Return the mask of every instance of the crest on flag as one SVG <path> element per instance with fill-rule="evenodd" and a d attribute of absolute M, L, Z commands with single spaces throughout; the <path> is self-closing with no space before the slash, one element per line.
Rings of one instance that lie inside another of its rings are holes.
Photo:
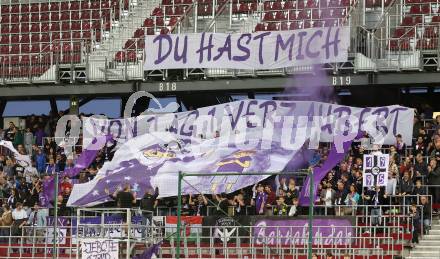
<path fill-rule="evenodd" d="M 363 187 L 372 187 L 377 185 L 380 186 L 385 186 L 387 185 L 389 169 L 389 154 L 380 154 L 376 155 L 364 155 L 363 160 Z"/>

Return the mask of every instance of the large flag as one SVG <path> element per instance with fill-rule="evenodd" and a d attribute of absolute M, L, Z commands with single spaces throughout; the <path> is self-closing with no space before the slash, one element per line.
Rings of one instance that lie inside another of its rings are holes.
<path fill-rule="evenodd" d="M 97 136 L 82 152 L 78 158 L 75 162 L 75 166 L 71 168 L 66 169 L 65 171 L 60 173 L 59 178 L 59 185 L 61 185 L 61 180 L 66 176 L 70 178 L 77 176 L 80 172 L 88 167 L 94 160 L 100 151 L 104 146 L 107 142 L 111 140 L 111 137 L 107 135 L 108 136 Z M 55 179 L 53 175 L 43 181 L 43 191 L 39 194 L 40 206 L 46 207 L 50 207 L 50 201 L 53 201 L 55 193 Z"/>
<path fill-rule="evenodd" d="M 27 167 L 31 166 L 31 159 L 29 155 L 24 155 L 19 153 L 14 147 L 11 141 L 0 140 L 0 146 L 2 146 L 10 150 L 13 154 L 16 161 L 22 166 L 26 168 Z"/>
<path fill-rule="evenodd" d="M 182 193 L 186 194 L 195 193 L 229 193 L 256 183 L 270 176 L 268 172 L 281 172 L 298 151 L 283 148 L 279 138 L 274 140 L 269 144 L 263 144 L 260 134 L 242 132 L 206 140 L 190 138 L 185 136 L 168 132 L 157 132 L 143 135 L 128 141 L 117 150 L 112 161 L 105 164 L 94 179 L 88 183 L 75 185 L 68 202 L 68 206 L 82 206 L 98 204 L 111 199 L 105 192 L 106 187 L 111 193 L 128 183 L 132 186 L 132 190 L 140 197 L 150 188 L 159 187 L 159 197 L 177 196 L 178 172 L 193 173 L 232 173 L 255 172 L 266 172 L 266 174 L 239 176 L 191 176 L 185 177 L 182 186 Z M 306 134 L 302 130 L 297 135 Z"/>

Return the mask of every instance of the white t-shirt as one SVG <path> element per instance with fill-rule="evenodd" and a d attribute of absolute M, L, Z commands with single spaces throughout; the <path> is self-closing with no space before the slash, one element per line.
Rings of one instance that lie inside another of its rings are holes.
<path fill-rule="evenodd" d="M 330 206 L 332 205 L 331 194 L 331 189 L 327 189 L 326 191 L 325 198 L 325 204 L 326 206 Z"/>
<path fill-rule="evenodd" d="M 19 212 L 17 209 L 14 209 L 13 213 L 12 211 L 12 217 L 14 220 L 18 220 L 25 219 L 28 217 L 26 211 L 23 209 L 22 208 Z"/>

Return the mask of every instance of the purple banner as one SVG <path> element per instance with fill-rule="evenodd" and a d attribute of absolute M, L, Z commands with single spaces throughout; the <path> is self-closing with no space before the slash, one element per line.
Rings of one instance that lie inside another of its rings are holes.
<path fill-rule="evenodd" d="M 327 159 L 321 166 L 313 168 L 313 189 L 314 199 L 316 202 L 319 183 L 323 180 L 330 170 L 331 170 L 339 163 L 343 160 L 350 148 L 352 141 L 343 142 L 343 152 L 338 152 L 335 143 L 332 143 L 331 149 L 327 158 Z M 310 203 L 310 174 L 304 182 L 300 195 L 299 200 L 299 204 L 302 206 L 308 206 Z"/>
<path fill-rule="evenodd" d="M 254 225 L 254 229 L 253 236 L 257 245 L 265 244 L 272 245 L 303 245 L 308 243 L 308 219 L 297 219 L 281 218 L 279 219 L 268 219 L 258 220 Z M 351 220 L 344 218 L 330 218 L 328 219 L 314 219 L 312 228 L 313 232 L 313 239 L 314 245 L 345 245 L 351 243 L 351 237 L 355 236 L 354 230 Z"/>
<path fill-rule="evenodd" d="M 59 188 L 63 179 L 66 175 L 70 178 L 77 176 L 81 171 L 89 166 L 94 160 L 101 149 L 113 137 L 107 136 L 97 136 L 86 149 L 85 148 L 76 161 L 74 167 L 66 170 L 59 175 Z M 55 179 L 53 174 L 49 179 L 43 181 L 43 192 L 41 192 L 39 196 L 39 200 L 40 206 L 45 207 L 51 207 L 50 202 L 53 200 L 55 192 Z"/>

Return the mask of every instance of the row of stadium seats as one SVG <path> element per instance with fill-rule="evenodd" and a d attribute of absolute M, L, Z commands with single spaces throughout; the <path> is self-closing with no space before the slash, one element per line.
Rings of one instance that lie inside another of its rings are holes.
<path fill-rule="evenodd" d="M 403 14 L 400 25 L 395 28 L 392 37 L 397 40 L 391 40 L 389 46 L 390 50 L 410 50 L 414 48 L 422 50 L 432 50 L 438 48 L 438 33 L 440 21 L 440 8 L 438 8 L 438 4 L 428 0 L 405 0 L 403 7 L 402 6 Z"/>
<path fill-rule="evenodd" d="M 82 10 L 104 9 L 120 5 L 118 0 L 93 0 L 91 1 L 74 1 L 58 2 L 54 2 L 48 3 L 48 2 L 24 4 L 11 4 L 13 5 L 6 4 L 2 5 L 0 10 L 0 14 L 18 14 L 37 13 L 41 13 L 65 11 L 71 10 L 72 11 L 78 10 Z M 124 9 L 128 9 L 128 1 L 124 1 Z"/>
<path fill-rule="evenodd" d="M 291 1 L 287 1 L 283 2 L 279 1 L 271 2 L 264 2 L 264 13 L 262 21 L 265 23 L 256 24 L 255 31 L 292 30 L 326 26 L 337 26 L 342 24 L 349 14 L 350 6 L 355 5 L 355 1 L 351 0 L 300 0 L 295 2 Z"/>
<path fill-rule="evenodd" d="M 0 27 L 0 73 L 4 76 L 14 77 L 39 76 L 49 69 L 50 65 L 55 63 L 68 64 L 81 62 L 81 42 L 88 41 L 101 42 L 104 31 L 109 31 L 112 20 L 118 20 L 121 11 L 129 8 L 129 0 L 94 0 L 92 1 L 72 1 L 60 2 L 2 5 L 0 9 L 1 20 Z M 53 53 L 52 59 L 50 53 Z"/>

